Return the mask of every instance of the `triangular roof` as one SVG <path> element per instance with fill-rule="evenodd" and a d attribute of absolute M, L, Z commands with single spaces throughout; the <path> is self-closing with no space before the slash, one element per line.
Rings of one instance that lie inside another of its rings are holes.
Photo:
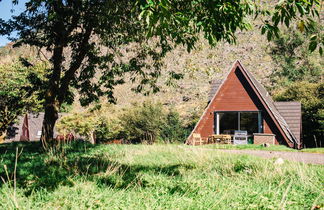
<path fill-rule="evenodd" d="M 17 123 L 16 123 L 12 126 L 15 131 L 15 135 L 13 136 L 9 136 L 8 140 L 13 141 L 20 141 L 20 140 L 22 133 L 22 126 L 23 126 L 26 115 L 27 115 L 27 119 L 29 136 L 29 140 L 32 141 L 36 141 L 40 140 L 40 136 L 37 135 L 39 131 L 42 131 L 42 125 L 44 117 L 44 112 L 41 112 L 37 113 L 32 113 L 26 114 L 22 116 L 18 117 Z M 59 113 L 59 118 L 63 117 L 64 116 L 68 114 L 64 113 Z M 54 137 L 58 134 L 56 128 L 54 128 Z"/>
<path fill-rule="evenodd" d="M 245 69 L 239 60 L 236 60 L 232 66 L 228 74 L 232 71 L 238 68 L 241 72 L 250 85 L 269 114 L 274 122 L 277 126 L 289 146 L 295 144 L 300 145 L 300 139 L 295 137 L 294 133 L 290 129 L 287 123 L 278 110 L 275 105 L 275 103 L 264 87 L 256 80 L 250 72 Z M 226 79 L 227 75 L 223 81 L 218 80 L 214 80 L 212 83 L 211 93 L 209 93 L 208 100 L 212 102 L 215 98 L 218 92 L 224 84 Z M 209 108 L 211 104 L 210 102 L 200 119 L 193 130 L 189 137 L 190 138 L 192 134 L 195 130 L 197 126 Z"/>

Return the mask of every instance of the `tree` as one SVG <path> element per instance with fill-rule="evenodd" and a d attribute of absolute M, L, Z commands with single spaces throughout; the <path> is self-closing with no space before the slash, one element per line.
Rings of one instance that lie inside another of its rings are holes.
<path fill-rule="evenodd" d="M 322 67 L 324 63 L 322 57 L 317 53 L 310 53 L 308 49 L 314 33 L 321 33 L 323 30 L 323 25 L 319 24 L 312 25 L 312 29 L 310 32 L 303 34 L 297 30 L 292 30 L 281 33 L 279 38 L 274 39 L 274 45 L 271 46 L 271 55 L 277 66 L 273 71 L 271 75 L 272 87 L 272 91 L 276 100 L 283 101 L 300 101 L 302 105 L 302 114 L 303 128 L 302 136 L 304 147 L 316 147 L 324 145 L 323 138 L 324 121 L 323 96 L 323 72 Z"/>
<path fill-rule="evenodd" d="M 144 77 L 142 84 L 147 84 L 152 80 L 150 79 L 159 75 L 153 71 L 146 74 L 141 67 L 144 67 L 142 60 L 146 59 L 147 55 L 149 54 L 158 60 L 159 56 L 147 47 L 138 49 L 134 57 L 126 61 L 114 59 L 115 55 L 121 55 L 121 47 L 126 44 L 133 42 L 142 43 L 145 37 L 140 33 L 141 27 L 137 20 L 138 10 L 134 6 L 134 2 L 125 0 L 107 1 L 96 0 L 46 1 L 41 1 L 31 0 L 26 3 L 26 10 L 19 15 L 14 17 L 6 23 L 2 22 L 2 32 L 9 33 L 17 29 L 19 38 L 16 45 L 25 44 L 36 46 L 42 50 L 45 49 L 50 56 L 51 67 L 47 71 L 47 80 L 42 85 L 46 91 L 44 95 L 44 107 L 45 113 L 42 134 L 42 141 L 45 143 L 53 138 L 53 129 L 58 116 L 58 111 L 64 102 L 70 102 L 73 100 L 72 87 L 78 89 L 81 95 L 81 104 L 86 105 L 93 101 L 98 100 L 101 96 L 106 95 L 113 101 L 112 89 L 114 85 L 124 82 L 122 78 L 118 78 L 123 73 L 131 71 Z M 95 81 L 91 80 L 95 77 L 96 70 L 100 72 L 99 79 Z M 155 67 L 158 68 L 159 64 L 155 62 Z"/>
<path fill-rule="evenodd" d="M 5 133 L 9 125 L 13 123 L 17 117 L 27 111 L 37 111 L 40 109 L 42 102 L 38 97 L 37 92 L 32 91 L 33 87 L 30 77 L 37 75 L 41 76 L 46 65 L 47 64 L 42 63 L 38 63 L 33 65 L 25 62 L 26 65 L 23 65 L 22 62 L 18 60 L 9 65 L 7 64 L 2 64 L 0 67 L 0 76 L 1 74 L 0 84 L 0 136 Z"/>
<path fill-rule="evenodd" d="M 322 67 L 324 63 L 322 57 L 317 53 L 310 53 L 308 49 L 308 45 L 312 42 L 312 38 L 314 33 L 319 33 L 323 30 L 324 26 L 320 24 L 316 24 L 312 26 L 312 31 L 303 34 L 297 30 L 286 30 L 280 34 L 279 38 L 274 39 L 270 49 L 270 54 L 277 66 L 273 71 L 271 75 L 271 79 L 273 86 L 285 88 L 288 85 L 294 82 L 301 81 L 307 81 L 315 83 L 321 81 L 323 77 Z"/>
<path fill-rule="evenodd" d="M 47 79 L 43 86 L 46 90 L 44 107 L 45 113 L 41 138 L 44 143 L 53 139 L 53 129 L 58 116 L 58 110 L 64 102 L 70 102 L 74 99 L 71 88 L 79 90 L 81 104 L 86 105 L 105 95 L 113 102 L 113 90 L 115 85 L 125 82 L 124 77 L 125 73 L 131 73 L 131 81 L 139 81 L 136 91 L 146 91 L 145 87 L 149 86 L 153 92 L 160 90 L 156 84 L 156 78 L 160 75 L 161 59 L 174 45 L 183 44 L 191 51 L 201 31 L 212 45 L 221 39 L 231 43 L 235 41 L 235 31 L 240 30 L 246 30 L 250 28 L 247 17 L 251 15 L 260 15 L 271 17 L 270 21 L 266 19 L 261 33 L 266 33 L 269 39 L 278 32 L 278 24 L 283 22 L 288 26 L 293 19 L 302 19 L 303 27 L 307 29 L 309 19 L 303 20 L 307 17 L 318 15 L 320 0 L 301 1 L 283 0 L 274 8 L 274 12 L 259 9 L 257 4 L 248 0 L 235 1 L 205 0 L 163 0 L 157 1 L 147 0 L 30 0 L 26 4 L 26 10 L 8 21 L 0 20 L 0 34 L 9 34 L 14 31 L 18 31 L 18 39 L 16 45 L 23 44 L 35 46 L 42 50 L 46 50 L 50 56 L 51 67 L 47 69 Z M 130 58 L 123 58 L 122 50 L 134 50 L 134 56 Z M 170 76 L 174 78 L 181 78 L 171 71 Z M 149 66 L 147 60 L 154 60 Z M 133 42 L 132 48 L 126 46 Z M 13 0 L 14 4 L 19 0 Z"/>
<path fill-rule="evenodd" d="M 321 4 L 321 0 L 282 0 L 277 3 L 269 1 L 262 3 L 261 1 L 241 0 L 235 1 L 227 0 L 223 1 L 217 0 L 179 0 L 175 1 L 165 0 L 156 1 L 148 0 L 140 16 L 140 17 L 146 20 L 147 33 L 149 37 L 156 35 L 162 37 L 169 37 L 173 42 L 187 45 L 190 50 L 198 39 L 198 35 L 202 32 L 212 46 L 222 39 L 230 43 L 236 41 L 235 31 L 240 30 L 246 30 L 252 27 L 250 22 L 251 16 L 258 17 L 262 20 L 261 33 L 266 35 L 269 41 L 279 36 L 280 26 L 283 24 L 289 28 L 292 24 L 297 24 L 298 29 L 303 32 L 310 32 L 314 23 L 314 18 L 320 19 Z M 323 53 L 324 37 L 323 32 L 317 32 L 313 34 L 309 47 L 311 52 L 317 48 L 321 54 Z"/>

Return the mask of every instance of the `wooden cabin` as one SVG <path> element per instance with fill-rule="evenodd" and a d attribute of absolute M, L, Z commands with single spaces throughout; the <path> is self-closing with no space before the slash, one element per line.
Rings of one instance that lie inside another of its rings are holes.
<path fill-rule="evenodd" d="M 215 80 L 212 83 L 211 91 L 209 95 L 208 104 L 203 114 L 185 143 L 193 145 L 209 143 L 210 137 L 217 135 L 230 136 L 233 141 L 234 132 L 239 131 L 245 131 L 249 137 L 254 139 L 254 143 L 259 144 L 265 143 L 286 145 L 290 147 L 300 148 L 302 144 L 301 139 L 301 106 L 300 102 L 274 102 L 266 90 L 253 76 L 250 72 L 245 69 L 239 61 L 236 61 L 223 81 Z M 196 141 L 198 136 L 201 141 Z"/>

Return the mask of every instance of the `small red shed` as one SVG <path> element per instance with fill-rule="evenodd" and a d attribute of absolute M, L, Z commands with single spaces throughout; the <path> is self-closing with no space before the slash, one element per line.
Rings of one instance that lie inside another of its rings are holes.
<path fill-rule="evenodd" d="M 248 135 L 253 136 L 274 136 L 274 143 L 286 145 L 290 147 L 301 148 L 301 104 L 298 102 L 274 102 L 266 90 L 253 76 L 250 72 L 245 69 L 239 61 L 235 61 L 226 78 L 222 81 L 216 80 L 212 82 L 212 87 L 209 96 L 209 103 L 197 124 L 186 141 L 187 144 L 195 144 L 193 137 L 194 134 L 199 134 L 203 143 L 207 143 L 209 137 L 214 134 L 224 134 L 233 135 L 235 130 L 242 130 L 247 131 Z"/>

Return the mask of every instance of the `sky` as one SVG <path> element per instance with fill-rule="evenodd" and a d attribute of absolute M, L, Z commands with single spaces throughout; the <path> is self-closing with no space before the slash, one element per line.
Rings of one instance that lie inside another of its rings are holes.
<path fill-rule="evenodd" d="M 25 6 L 25 2 L 28 0 L 19 0 L 19 4 L 18 5 L 14 5 L 12 4 L 12 0 L 0 0 L 0 18 L 6 20 L 8 20 L 12 15 L 16 15 L 23 11 Z M 1 36 L 0 34 L 0 47 L 5 45 L 10 42 L 5 36 Z"/>

